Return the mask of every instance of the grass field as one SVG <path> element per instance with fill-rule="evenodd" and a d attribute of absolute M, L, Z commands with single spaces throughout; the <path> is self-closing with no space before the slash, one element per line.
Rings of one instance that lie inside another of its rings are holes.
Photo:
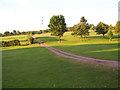
<path fill-rule="evenodd" d="M 6 40 L 19 39 L 21 42 L 21 46 L 8 47 L 2 48 L 3 55 L 3 88 L 114 88 L 118 87 L 118 74 L 116 70 L 116 68 L 105 66 L 100 65 L 96 66 L 95 64 L 84 63 L 76 61 L 62 57 L 56 55 L 45 48 L 41 47 L 38 46 L 38 44 L 30 45 L 26 45 L 26 36 L 24 35 L 20 35 L 18 36 L 14 36 L 4 37 L 1 39 Z M 78 55 L 89 57 L 98 58 L 108 60 L 118 60 L 118 41 L 119 37 L 115 34 L 114 37 L 112 41 L 110 41 L 107 39 L 103 39 L 102 40 L 101 35 L 96 35 L 93 31 L 91 34 L 87 39 L 86 41 L 80 41 L 78 37 L 74 37 L 69 34 L 72 32 L 67 32 L 62 39 L 62 43 L 58 43 L 58 41 L 48 33 L 46 34 L 39 34 L 41 35 L 36 34 L 35 37 L 45 42 L 45 44 L 49 45 L 62 50 L 65 51 Z"/>

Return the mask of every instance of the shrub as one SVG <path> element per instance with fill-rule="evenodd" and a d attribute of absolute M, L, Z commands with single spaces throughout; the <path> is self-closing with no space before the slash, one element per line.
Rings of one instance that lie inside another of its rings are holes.
<path fill-rule="evenodd" d="M 29 44 L 34 44 L 34 39 L 31 34 L 28 34 L 27 36 L 27 40 Z"/>
<path fill-rule="evenodd" d="M 20 41 L 17 39 L 10 41 L 2 41 L 2 47 L 6 47 L 13 46 L 20 46 Z"/>

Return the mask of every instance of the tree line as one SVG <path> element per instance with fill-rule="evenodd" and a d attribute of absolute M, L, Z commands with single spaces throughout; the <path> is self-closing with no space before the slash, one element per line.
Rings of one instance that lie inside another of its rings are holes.
<path fill-rule="evenodd" d="M 6 31 L 2 34 L 3 33 L 0 33 L 0 37 L 9 36 L 18 35 L 22 35 L 31 34 L 29 33 L 33 34 L 37 34 L 48 33 L 50 31 L 47 29 L 45 30 L 33 31 L 25 31 L 21 32 L 18 30 L 13 30 L 12 32 Z"/>
<path fill-rule="evenodd" d="M 120 21 L 117 21 L 115 26 L 109 25 L 102 22 L 100 22 L 96 25 L 98 26 L 94 26 L 94 24 L 90 24 L 88 23 L 86 18 L 83 15 L 80 19 L 80 22 L 71 27 L 66 27 L 67 23 L 66 25 L 65 19 L 63 15 L 53 15 L 50 19 L 48 27 L 50 28 L 50 29 L 35 31 L 26 31 L 26 32 L 24 31 L 22 32 L 14 30 L 12 32 L 6 31 L 2 34 L 1 32 L 0 34 L 1 38 L 3 35 L 3 37 L 5 36 L 20 35 L 25 35 L 30 33 L 35 34 L 39 34 L 46 33 L 50 32 L 52 36 L 53 35 L 56 36 L 61 42 L 61 38 L 65 32 L 69 31 L 73 31 L 74 32 L 70 34 L 76 36 L 80 36 L 82 38 L 86 38 L 89 34 L 89 30 L 93 30 L 98 34 L 102 34 L 104 38 L 105 33 L 106 34 L 110 37 L 108 38 L 112 38 L 113 34 L 112 30 L 115 30 L 116 33 L 120 33 Z"/>
<path fill-rule="evenodd" d="M 120 33 L 120 21 L 117 21 L 116 25 L 114 26 L 106 24 L 102 22 L 100 22 L 96 25 L 98 26 L 95 26 L 92 24 L 87 23 L 87 19 L 83 16 L 81 17 L 80 22 L 72 27 L 66 27 L 65 19 L 63 15 L 56 15 L 55 17 L 55 15 L 51 17 L 48 27 L 50 28 L 49 31 L 51 34 L 52 35 L 56 36 L 61 42 L 61 38 L 66 31 L 72 31 L 74 32 L 70 34 L 76 36 L 80 36 L 82 38 L 80 39 L 85 38 L 89 35 L 89 32 L 90 34 L 89 30 L 93 30 L 98 34 L 102 34 L 104 38 L 104 36 L 106 33 L 111 40 L 113 35 L 112 29 L 113 31 L 114 29 L 116 33 Z"/>

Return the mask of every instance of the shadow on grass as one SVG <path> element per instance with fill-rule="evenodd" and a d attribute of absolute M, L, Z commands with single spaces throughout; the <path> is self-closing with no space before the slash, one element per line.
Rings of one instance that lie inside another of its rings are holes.
<path fill-rule="evenodd" d="M 116 43 L 117 44 L 113 43 L 115 44 L 94 44 L 80 45 L 76 45 L 72 46 L 74 45 L 70 46 L 72 45 L 60 46 L 54 46 L 54 47 L 66 52 L 72 53 L 73 54 L 82 56 L 87 57 L 95 58 L 97 59 L 112 60 L 118 61 L 119 60 L 118 57 L 118 52 L 117 47 L 118 49 L 118 44 Z M 37 46 L 38 47 L 32 47 L 20 48 L 8 50 L 5 50 L 4 52 L 16 50 L 21 50 L 32 49 L 34 50 L 36 48 L 43 48 L 45 47 L 41 47 Z"/>
<path fill-rule="evenodd" d="M 70 46 L 69 45 L 67 46 L 68 45 L 64 46 L 54 46 L 54 47 L 67 52 L 77 55 L 88 57 L 99 59 L 112 60 L 118 61 L 119 59 L 118 60 L 118 55 L 119 51 L 117 50 L 118 48 L 118 44 L 116 43 L 112 44 L 94 44 L 80 45 L 76 45 L 72 46 L 74 45 Z"/>
<path fill-rule="evenodd" d="M 104 36 L 104 38 L 101 34 L 101 36 L 89 36 L 86 38 L 100 38 L 105 39 L 109 39 L 109 37 L 108 36 Z M 113 35 L 112 39 L 119 38 L 120 38 L 120 36 L 118 35 Z"/>
<path fill-rule="evenodd" d="M 37 37 L 37 39 L 41 40 L 39 41 L 48 42 L 59 41 L 59 40 L 54 37 Z M 61 39 L 61 41 L 66 41 L 63 39 Z"/>

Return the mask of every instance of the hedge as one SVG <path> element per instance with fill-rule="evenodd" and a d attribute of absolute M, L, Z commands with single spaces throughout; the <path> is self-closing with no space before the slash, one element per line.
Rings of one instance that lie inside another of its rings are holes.
<path fill-rule="evenodd" d="M 2 47 L 6 47 L 13 46 L 20 46 L 20 41 L 17 39 L 10 41 L 2 41 Z"/>

